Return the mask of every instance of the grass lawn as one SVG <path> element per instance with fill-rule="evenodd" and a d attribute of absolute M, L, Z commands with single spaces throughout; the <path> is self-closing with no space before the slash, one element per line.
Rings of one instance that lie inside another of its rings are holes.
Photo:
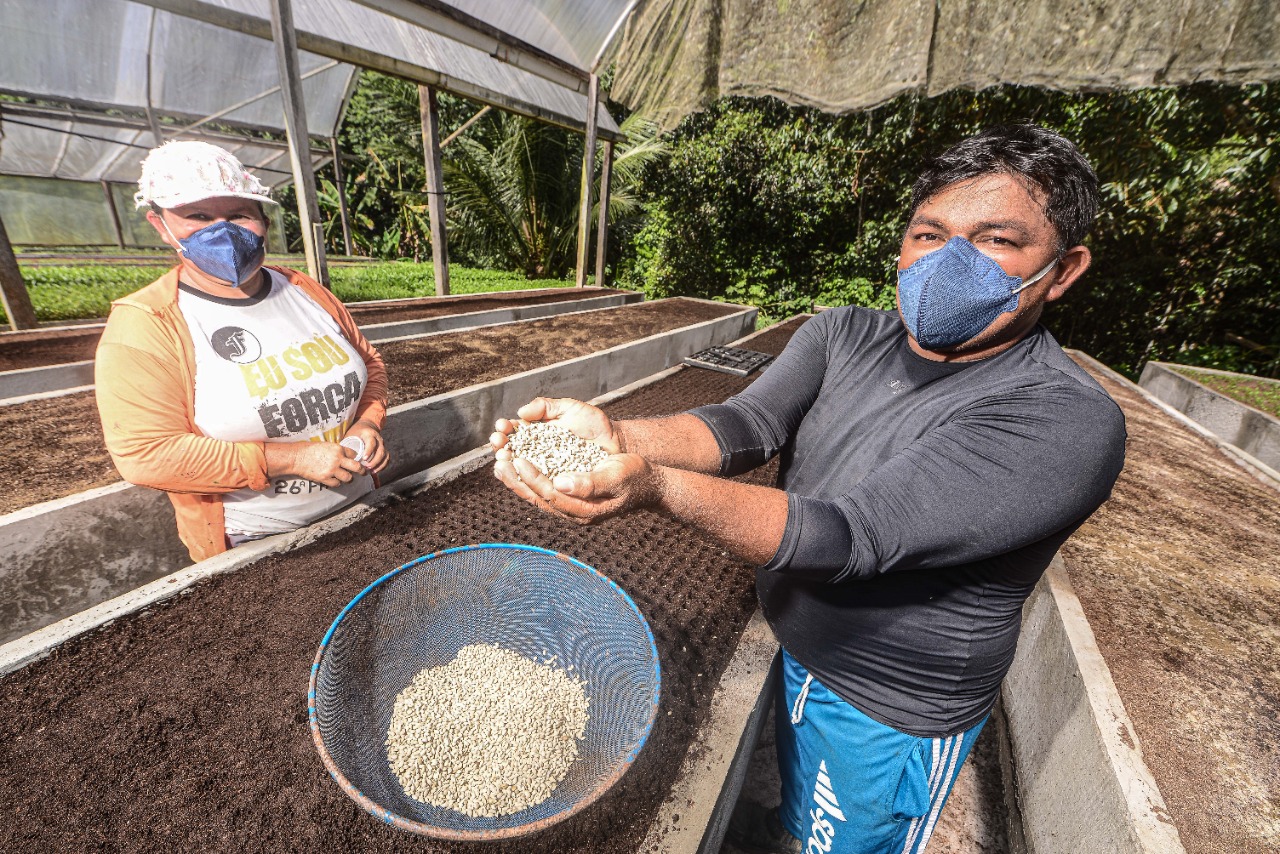
<path fill-rule="evenodd" d="M 38 321 L 58 321 L 106 317 L 111 301 L 149 284 L 168 270 L 169 266 L 132 266 L 104 264 L 55 266 L 23 266 L 19 261 Z M 357 266 L 334 266 L 330 268 L 331 283 L 335 293 L 345 302 L 411 297 L 432 296 L 435 292 L 433 268 L 430 263 L 384 262 Z M 529 280 L 517 273 L 450 266 L 450 293 L 460 294 L 573 286 L 573 280 Z M 7 323 L 7 318 L 0 308 L 0 321 Z"/>
<path fill-rule="evenodd" d="M 1198 371 L 1194 369 L 1178 366 L 1175 370 L 1217 392 L 1280 419 L 1280 380 L 1272 380 L 1241 375 L 1225 376 Z"/>

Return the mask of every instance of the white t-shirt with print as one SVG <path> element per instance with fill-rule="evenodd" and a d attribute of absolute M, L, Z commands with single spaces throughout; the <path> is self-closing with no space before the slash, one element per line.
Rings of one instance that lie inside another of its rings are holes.
<path fill-rule="evenodd" d="M 271 281 L 250 299 L 224 299 L 181 285 L 177 303 L 187 323 L 195 348 L 195 424 L 205 436 L 232 442 L 340 441 L 355 419 L 354 415 L 367 381 L 367 367 L 334 320 L 321 306 L 275 271 L 267 271 Z M 334 489 L 293 476 L 275 477 L 265 490 L 242 489 L 223 495 L 226 534 L 237 540 L 292 531 L 339 509 L 372 490 L 372 477 L 360 474 L 349 483 Z"/>

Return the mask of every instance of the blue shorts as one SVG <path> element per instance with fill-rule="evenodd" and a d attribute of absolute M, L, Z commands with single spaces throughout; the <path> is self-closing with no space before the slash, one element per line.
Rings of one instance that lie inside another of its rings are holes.
<path fill-rule="evenodd" d="M 776 702 L 777 748 L 783 798 L 779 816 L 784 826 L 803 843 L 804 854 L 917 854 L 924 851 L 953 784 L 986 719 L 968 731 L 946 738 L 925 738 L 908 735 L 872 719 L 832 693 L 783 650 L 782 684 Z"/>

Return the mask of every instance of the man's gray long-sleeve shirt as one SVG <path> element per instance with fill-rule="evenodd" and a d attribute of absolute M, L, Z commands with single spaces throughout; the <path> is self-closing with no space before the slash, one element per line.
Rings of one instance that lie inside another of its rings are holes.
<path fill-rule="evenodd" d="M 749 388 L 725 403 L 692 410 L 713 431 L 722 452 L 722 475 L 745 472 L 781 453 L 779 484 L 788 494 L 788 517 L 781 545 L 756 578 L 762 607 L 782 645 L 826 686 L 869 716 L 912 735 L 938 737 L 969 729 L 989 713 L 1014 654 L 1023 603 L 1062 542 L 1106 499 L 1123 465 L 1125 435 L 1123 413 L 1099 385 L 1071 360 L 1042 326 L 1000 355 L 968 364 L 932 362 L 914 354 L 896 313 L 844 307 L 824 312 L 802 326 L 781 356 Z"/>

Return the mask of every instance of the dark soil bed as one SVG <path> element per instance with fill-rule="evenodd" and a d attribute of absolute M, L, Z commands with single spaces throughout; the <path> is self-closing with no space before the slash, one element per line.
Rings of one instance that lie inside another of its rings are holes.
<path fill-rule="evenodd" d="M 521 371 L 562 361 L 663 332 L 720 317 L 741 310 L 736 306 L 677 298 L 465 331 L 438 334 L 419 339 L 391 342 L 380 346 L 390 377 L 392 405 L 454 390 Z M 116 482 L 120 479 L 105 449 L 93 393 L 87 392 L 0 407 L 0 435 L 5 436 L 6 450 L 0 457 L 0 479 L 8 485 L 0 496 L 0 515 L 41 502 Z"/>
<path fill-rule="evenodd" d="M 1132 387 L 1098 377 L 1125 411 L 1129 436 L 1126 465 L 1110 499 L 1062 550 L 1073 582 L 1140 741 L 1143 753 L 1190 854 L 1242 854 L 1280 851 L 1280 492 L 1258 481 L 1210 443 L 1144 399 Z"/>
<path fill-rule="evenodd" d="M 641 513 L 585 529 L 538 512 L 511 496 L 486 468 L 387 508 L 296 552 L 267 559 L 62 646 L 52 657 L 0 680 L 0 848 L 9 852 L 92 851 L 364 851 L 624 852 L 636 849 L 673 782 L 691 738 L 705 719 L 713 689 L 755 604 L 752 570 L 691 530 L 655 514 Z M 312 744 L 305 711 L 308 671 L 320 638 L 342 606 L 378 575 L 418 556 L 465 542 L 525 542 L 562 551 L 604 571 L 632 595 L 655 632 L 663 669 L 663 698 L 655 729 L 635 765 L 612 791 L 575 818 L 533 836 L 480 847 L 421 839 L 383 825 L 363 812 L 328 778 Z M 727 397 L 748 382 L 728 375 L 687 368 L 608 407 L 614 417 L 666 414 Z M 798 321 L 753 341 L 754 348 L 779 353 Z M 756 482 L 771 482 L 775 469 L 755 473 Z"/>
<path fill-rule="evenodd" d="M 598 297 L 622 292 L 611 289 L 591 288 L 567 288 L 550 291 L 508 292 L 401 300 L 391 303 L 352 303 L 347 306 L 359 325 L 364 326 L 395 321 L 424 319 L 454 314 L 463 314 L 513 306 L 534 305 Z M 92 360 L 102 330 L 98 325 L 82 329 L 35 330 L 0 333 L 0 371 L 4 371 Z"/>
<path fill-rule="evenodd" d="M 593 298 L 624 293 L 618 290 L 603 288 L 565 288 L 561 289 L 530 291 L 526 293 L 508 292 L 404 300 L 393 303 L 351 303 L 347 308 L 361 326 L 385 323 L 395 321 L 425 319 L 454 314 L 463 314 L 513 306 L 536 305 Z"/>

